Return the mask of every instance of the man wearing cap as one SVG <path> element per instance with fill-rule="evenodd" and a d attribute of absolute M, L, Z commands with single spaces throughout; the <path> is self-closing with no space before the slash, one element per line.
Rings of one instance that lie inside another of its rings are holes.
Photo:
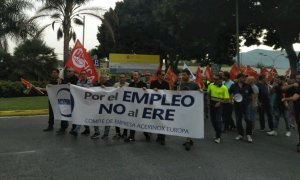
<path fill-rule="evenodd" d="M 218 75 L 214 76 L 214 83 L 211 83 L 208 88 L 207 93 L 208 91 L 208 97 L 210 108 L 210 113 L 211 121 L 216 133 L 216 138 L 215 136 L 214 142 L 219 144 L 221 141 L 222 121 L 222 104 L 229 101 L 229 95 L 228 90 L 225 85 L 222 84 L 222 77 L 221 75 Z"/>
<path fill-rule="evenodd" d="M 250 111 L 250 104 L 253 92 L 252 87 L 247 84 L 246 83 L 246 76 L 241 73 L 237 75 L 237 81 L 234 85 L 233 84 L 229 90 L 229 92 L 234 101 L 234 105 L 236 118 L 237 129 L 239 135 L 234 139 L 239 140 L 243 139 L 243 138 L 245 134 L 242 122 L 243 116 L 246 123 L 246 132 L 247 142 L 252 143 L 253 141 L 251 136 L 252 134 L 252 123 L 249 116 Z"/>

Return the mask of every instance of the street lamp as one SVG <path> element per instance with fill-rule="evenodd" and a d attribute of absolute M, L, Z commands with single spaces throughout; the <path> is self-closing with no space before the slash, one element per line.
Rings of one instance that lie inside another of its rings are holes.
<path fill-rule="evenodd" d="M 271 59 L 272 61 L 272 66 L 275 67 L 275 62 L 280 56 L 284 56 L 286 54 L 280 54 L 274 57 L 272 57 L 268 55 L 265 54 L 263 55 Z"/>
<path fill-rule="evenodd" d="M 239 7 L 238 0 L 236 0 L 236 5 L 235 3 L 236 11 L 236 43 L 237 55 L 237 59 L 238 69 L 240 72 L 240 60 L 239 45 Z"/>
<path fill-rule="evenodd" d="M 83 20 L 83 32 L 82 43 L 84 47 L 85 33 L 85 16 L 81 17 L 80 15 L 76 15 L 79 17 Z"/>

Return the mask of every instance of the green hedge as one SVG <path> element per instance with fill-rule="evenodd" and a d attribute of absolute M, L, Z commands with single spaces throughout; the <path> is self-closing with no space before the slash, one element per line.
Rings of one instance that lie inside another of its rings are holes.
<path fill-rule="evenodd" d="M 35 91 L 37 90 L 32 89 L 29 94 L 24 94 L 24 90 L 26 90 L 26 88 L 20 81 L 16 82 L 6 81 L 0 81 L 0 97 L 17 97 L 34 96 L 45 96 Z M 47 87 L 45 86 L 49 83 L 48 82 L 44 81 L 43 82 L 39 81 L 30 81 L 34 86 L 41 87 Z"/>

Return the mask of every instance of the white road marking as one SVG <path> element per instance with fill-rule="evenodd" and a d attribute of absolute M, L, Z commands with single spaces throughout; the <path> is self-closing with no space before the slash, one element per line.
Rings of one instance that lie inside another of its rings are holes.
<path fill-rule="evenodd" d="M 27 151 L 13 152 L 0 153 L 0 155 L 16 155 L 29 154 L 36 153 L 36 151 L 34 150 L 30 150 L 32 151 Z"/>

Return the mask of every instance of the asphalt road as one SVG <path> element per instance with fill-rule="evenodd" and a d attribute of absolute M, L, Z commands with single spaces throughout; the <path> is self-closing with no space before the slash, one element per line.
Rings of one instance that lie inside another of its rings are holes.
<path fill-rule="evenodd" d="M 92 140 L 88 137 L 80 135 L 76 138 L 69 135 L 57 136 L 54 131 L 46 133 L 41 130 L 47 126 L 47 116 L 0 118 L 0 180 L 19 179 L 26 179 L 30 180 L 39 179 L 61 179 L 65 180 L 88 179 L 167 179 L 196 179 L 211 180 L 215 179 L 230 180 L 300 180 L 300 153 L 296 153 L 296 144 L 298 139 L 295 129 L 289 138 L 284 135 L 285 131 L 281 128 L 278 137 L 267 137 L 265 132 L 255 131 L 253 136 L 254 144 L 234 140 L 237 132 L 230 132 L 223 135 L 223 140 L 221 144 L 215 144 L 212 138 L 214 134 L 210 122 L 205 122 L 205 139 L 195 141 L 194 148 L 190 152 L 185 151 L 182 145 L 184 138 L 167 136 L 166 146 L 158 145 L 152 138 L 152 142 L 146 142 L 142 133 L 137 133 L 136 142 L 127 144 L 122 141 L 110 140 L 115 131 L 112 131 L 108 143 L 101 140 Z"/>

